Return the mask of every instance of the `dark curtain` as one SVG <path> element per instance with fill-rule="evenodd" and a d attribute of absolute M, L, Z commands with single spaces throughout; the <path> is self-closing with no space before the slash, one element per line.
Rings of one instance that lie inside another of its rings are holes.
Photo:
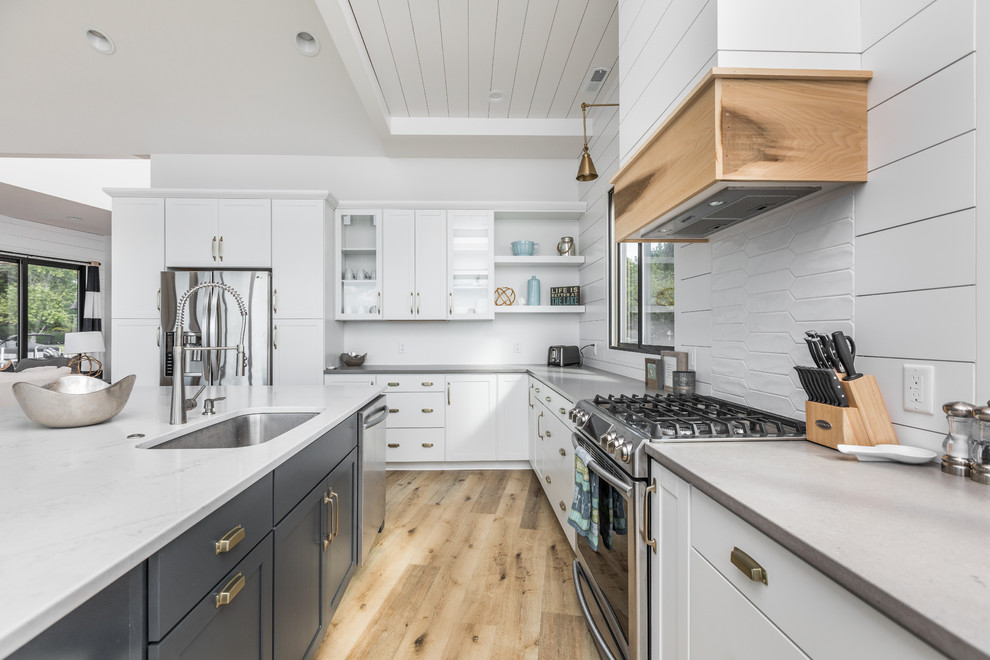
<path fill-rule="evenodd" d="M 85 280 L 84 307 L 79 331 L 102 331 L 103 302 L 99 279 L 99 267 L 91 265 L 86 267 Z"/>

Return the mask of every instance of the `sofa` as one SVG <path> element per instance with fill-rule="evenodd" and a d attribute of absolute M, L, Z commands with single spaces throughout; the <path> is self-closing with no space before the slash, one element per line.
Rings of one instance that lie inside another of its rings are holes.
<path fill-rule="evenodd" d="M 52 382 L 64 376 L 71 375 L 72 371 L 68 366 L 45 365 L 45 366 L 26 367 L 19 371 L 4 370 L 0 372 L 0 407 L 16 405 L 16 400 L 13 395 L 12 386 L 15 382 L 26 382 L 41 386 Z"/>

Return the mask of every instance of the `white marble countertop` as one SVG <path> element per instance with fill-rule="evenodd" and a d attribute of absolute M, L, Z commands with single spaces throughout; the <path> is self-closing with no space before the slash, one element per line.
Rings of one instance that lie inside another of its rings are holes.
<path fill-rule="evenodd" d="M 125 409 L 109 423 L 74 429 L 48 429 L 32 423 L 16 405 L 0 408 L 0 525 L 4 539 L 0 546 L 0 657 L 5 657 L 174 539 L 372 399 L 382 388 L 352 384 L 326 387 L 210 388 L 203 395 L 228 397 L 217 405 L 218 414 L 210 419 L 190 410 L 189 423 L 181 427 L 168 425 L 170 388 L 135 388 Z M 135 447 L 159 436 L 169 437 L 247 410 L 265 411 L 274 408 L 284 411 L 320 411 L 319 415 L 281 436 L 261 445 L 236 449 L 150 450 Z M 145 438 L 127 439 L 134 433 L 143 433 Z"/>
<path fill-rule="evenodd" d="M 685 444 L 650 444 L 648 455 L 868 603 L 951 658 L 990 658 L 990 625 L 986 624 L 990 603 L 990 487 L 942 473 L 936 464 L 910 465 L 886 462 L 867 463 L 806 441 L 781 442 L 720 442 Z"/>

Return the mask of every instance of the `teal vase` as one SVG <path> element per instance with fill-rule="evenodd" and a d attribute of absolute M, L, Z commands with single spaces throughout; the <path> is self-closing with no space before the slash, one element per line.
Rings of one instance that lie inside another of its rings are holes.
<path fill-rule="evenodd" d="M 540 280 L 537 279 L 536 276 L 532 276 L 527 284 L 527 305 L 532 306 L 538 306 L 541 304 L 540 299 Z"/>

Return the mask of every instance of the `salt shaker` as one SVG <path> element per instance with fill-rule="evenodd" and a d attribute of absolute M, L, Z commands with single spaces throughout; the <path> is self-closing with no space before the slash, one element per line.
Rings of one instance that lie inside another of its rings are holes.
<path fill-rule="evenodd" d="M 970 449 L 971 468 L 970 479 L 990 486 L 990 406 L 975 407 L 973 412 L 975 420 L 974 427 L 974 433 L 969 445 Z"/>
<path fill-rule="evenodd" d="M 970 439 L 973 435 L 974 405 L 964 402 L 958 401 L 944 404 L 942 408 L 946 414 L 949 431 L 943 442 L 943 454 L 941 458 L 942 472 L 958 476 L 970 476 L 971 472 L 970 449 Z"/>

